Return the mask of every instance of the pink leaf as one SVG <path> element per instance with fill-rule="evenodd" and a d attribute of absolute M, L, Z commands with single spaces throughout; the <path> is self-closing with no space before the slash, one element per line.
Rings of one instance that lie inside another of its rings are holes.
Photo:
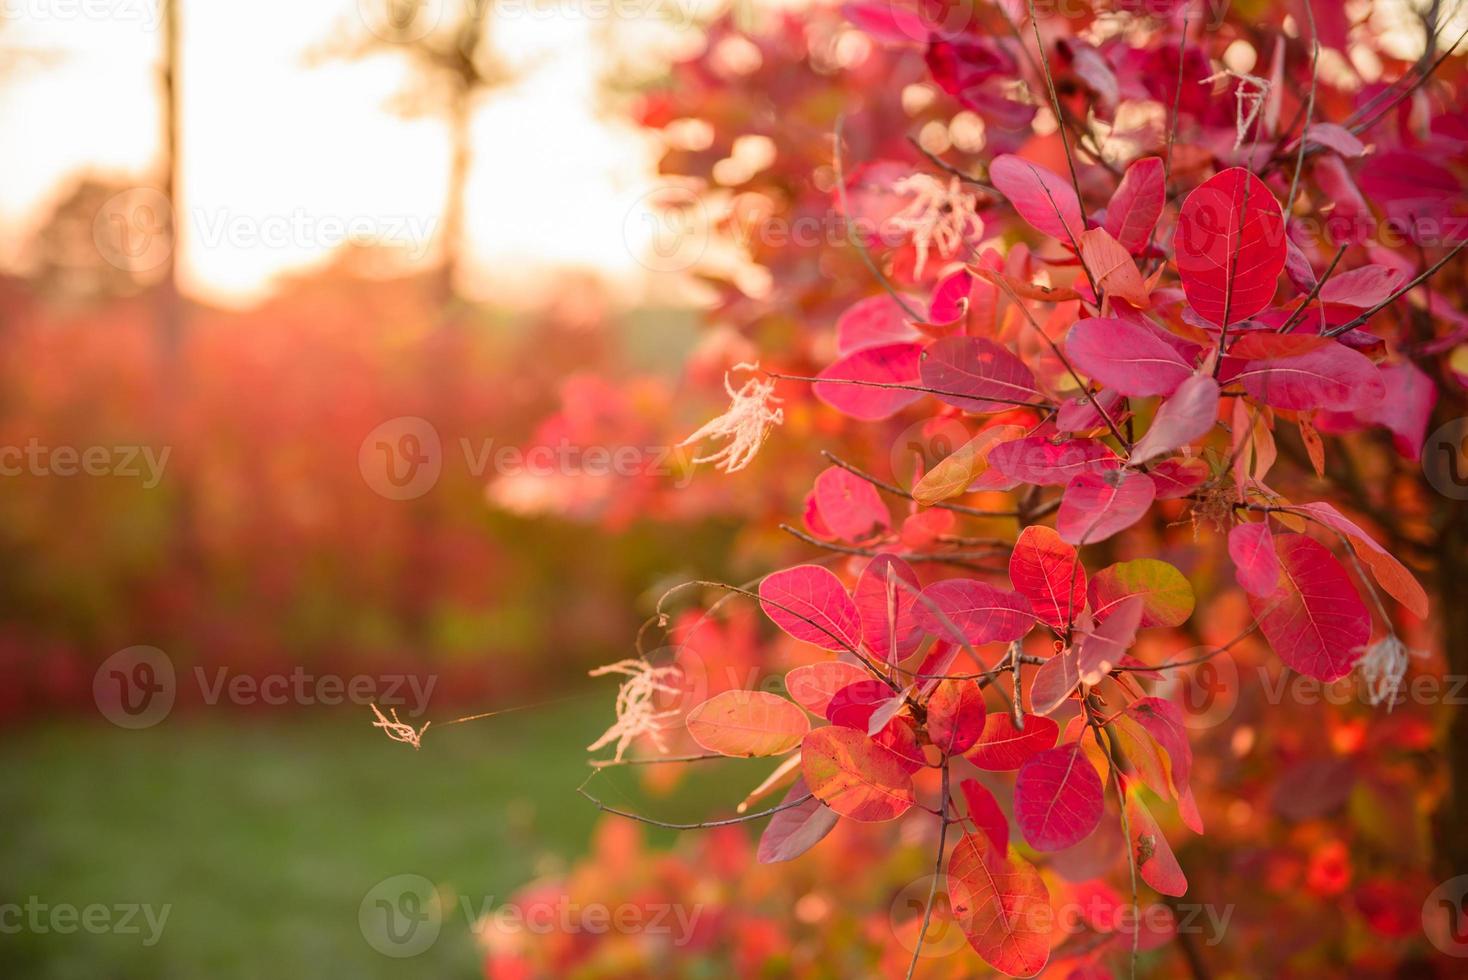
<path fill-rule="evenodd" d="M 1098 773 L 1077 742 L 1036 754 L 1020 768 L 1015 785 L 1015 816 L 1025 840 L 1038 851 L 1055 851 L 1070 847 L 1090 835 L 1100 823 L 1103 809 L 1103 789 Z"/>
<path fill-rule="evenodd" d="M 949 337 L 936 341 L 922 352 L 919 372 L 923 386 L 935 389 L 938 400 L 976 414 L 987 414 L 1005 410 L 1016 404 L 1031 404 L 1039 396 L 1033 375 L 1018 357 L 992 341 L 973 337 Z"/>
<path fill-rule="evenodd" d="M 908 320 L 905 311 L 890 294 L 884 292 L 858 301 L 841 314 L 836 323 L 837 351 L 844 356 L 868 348 L 917 341 L 922 335 Z"/>
<path fill-rule="evenodd" d="M 759 587 L 762 608 L 774 623 L 795 639 L 814 644 L 828 650 L 853 650 L 860 642 L 860 615 L 855 603 L 835 575 L 822 566 L 801 565 L 770 574 L 762 580 Z"/>
<path fill-rule="evenodd" d="M 1185 294 L 1192 308 L 1209 323 L 1221 327 L 1244 320 L 1267 307 L 1273 298 L 1286 257 L 1285 230 L 1281 207 L 1266 184 L 1247 170 L 1236 166 L 1217 174 L 1192 191 L 1182 205 L 1175 242 L 1176 259 Z"/>
<path fill-rule="evenodd" d="M 1009 568 L 1011 581 L 1016 590 L 1027 599 L 1040 622 L 1062 629 L 1085 607 L 1087 577 L 1072 546 L 1062 541 L 1055 531 L 1043 525 L 1030 525 L 1021 533 L 1011 554 Z"/>
<path fill-rule="evenodd" d="M 852 542 L 859 542 L 891 531 L 890 513 L 875 488 L 871 484 L 841 467 L 833 465 L 822 472 L 815 481 L 814 498 L 822 524 L 840 539 Z"/>
<path fill-rule="evenodd" d="M 1385 387 L 1373 363 L 1365 355 L 1331 341 L 1325 345 L 1295 356 L 1249 361 L 1233 380 L 1242 382 L 1245 389 L 1252 397 L 1272 407 L 1290 410 L 1323 409 L 1337 411 L 1348 411 L 1375 405 L 1384 397 Z"/>
<path fill-rule="evenodd" d="M 1024 717 L 1024 729 L 1017 729 L 1009 712 L 988 715 L 979 739 L 965 756 L 976 766 L 989 771 L 1010 771 L 1018 769 L 1031 757 L 1054 746 L 1059 733 L 1059 725 L 1049 718 L 1032 715 Z"/>
<path fill-rule="evenodd" d="M 1121 319 L 1097 317 L 1078 321 L 1071 329 L 1065 341 L 1066 354 L 1080 372 L 1125 395 L 1147 396 L 1171 393 L 1193 373 L 1193 368 L 1172 344 L 1165 342 L 1153 329 Z"/>
<path fill-rule="evenodd" d="M 960 781 L 959 788 L 966 802 L 969 818 L 979 830 L 988 836 L 997 853 L 1007 853 L 1009 838 L 1008 821 L 992 793 L 974 778 L 967 778 Z"/>
<path fill-rule="evenodd" d="M 1220 394 L 1218 383 L 1204 372 L 1187 378 L 1158 410 L 1145 436 L 1134 446 L 1130 460 L 1131 465 L 1138 466 L 1159 456 L 1168 454 L 1205 436 L 1212 430 L 1217 419 Z"/>
<path fill-rule="evenodd" d="M 1277 538 L 1282 574 L 1279 589 L 1268 598 L 1249 596 L 1250 607 L 1274 650 L 1288 666 L 1300 673 L 1327 682 L 1347 675 L 1370 639 L 1371 618 L 1345 571 L 1327 548 L 1305 535 L 1289 534 Z"/>
<path fill-rule="evenodd" d="M 806 802 L 778 812 L 772 816 L 760 839 L 757 854 L 760 863 L 767 864 L 788 861 L 800 856 L 829 834 L 839 821 L 840 816 L 812 795 Z M 798 776 L 783 801 L 788 803 L 811 793 L 802 775 Z"/>
<path fill-rule="evenodd" d="M 945 755 L 963 753 L 975 743 L 984 728 L 986 712 L 982 691 L 972 679 L 948 679 L 940 682 L 929 698 L 927 727 L 930 740 Z"/>
<path fill-rule="evenodd" d="M 1081 680 L 1077 650 L 1073 647 L 1068 647 L 1054 655 L 1039 667 L 1031 681 L 1030 690 L 1031 707 L 1036 714 L 1046 716 L 1052 714 L 1062 706 L 1080 686 Z"/>
<path fill-rule="evenodd" d="M 1160 461 L 1150 471 L 1158 490 L 1158 499 L 1175 499 L 1189 494 L 1207 480 L 1211 473 L 1206 461 L 1197 457 L 1177 457 Z"/>
<path fill-rule="evenodd" d="M 1031 436 L 1002 443 L 989 451 L 988 460 L 990 468 L 1009 479 L 1038 486 L 1063 486 L 1080 473 L 1119 469 L 1120 461 L 1109 447 L 1096 439 L 1071 439 L 1057 444 L 1044 436 Z"/>
<path fill-rule="evenodd" d="M 1359 157 L 1365 153 L 1365 145 L 1349 130 L 1337 124 L 1325 122 L 1313 122 L 1306 128 L 1305 135 L 1310 142 L 1334 151 L 1347 158 Z"/>
<path fill-rule="evenodd" d="M 1365 266 L 1335 275 L 1322 286 L 1318 294 L 1321 302 L 1346 305 L 1360 309 L 1367 309 L 1384 301 L 1393 294 L 1401 284 L 1403 277 L 1400 270 L 1379 264 Z"/>
<path fill-rule="evenodd" d="M 1255 523 L 1242 523 L 1235 525 L 1228 535 L 1228 549 L 1235 566 L 1235 574 L 1240 586 L 1251 595 L 1263 597 L 1273 594 L 1278 588 L 1280 567 L 1273 536 L 1266 520 Z"/>
<path fill-rule="evenodd" d="M 1066 488 L 1056 519 L 1057 529 L 1062 539 L 1075 545 L 1094 544 L 1103 541 L 1133 525 L 1146 514 L 1156 496 L 1156 484 L 1144 473 L 1115 471 L 1107 473 L 1084 473 L 1072 479 Z"/>
<path fill-rule="evenodd" d="M 866 567 L 859 578 L 855 591 L 855 601 L 861 614 L 863 638 L 869 650 L 886 663 L 898 663 L 915 653 L 922 640 L 922 628 L 912 609 L 921 588 L 917 575 L 905 561 L 890 555 L 877 555 Z"/>
<path fill-rule="evenodd" d="M 935 583 L 926 587 L 914 608 L 918 620 L 926 631 L 936 636 L 956 642 L 961 638 L 974 646 L 992 642 L 1007 642 L 1021 638 L 1033 627 L 1035 617 L 1027 601 L 1019 594 L 1000 589 L 981 581 L 970 579 L 952 579 Z"/>
<path fill-rule="evenodd" d="M 1103 228 L 1089 228 L 1080 238 L 1080 257 L 1098 289 L 1112 297 L 1120 298 L 1139 309 L 1147 309 L 1151 306 L 1150 291 L 1130 253 Z"/>
<path fill-rule="evenodd" d="M 868 421 L 888 418 L 923 396 L 922 391 L 877 386 L 887 384 L 918 386 L 920 378 L 920 359 L 922 348 L 916 343 L 898 343 L 865 348 L 845 356 L 821 371 L 818 377 L 827 380 L 814 382 L 812 390 L 816 397 L 834 409 L 852 417 Z M 833 383 L 838 380 L 877 383 L 873 384 L 851 384 Z"/>
<path fill-rule="evenodd" d="M 786 690 L 793 699 L 808 711 L 822 718 L 826 717 L 829 704 L 836 693 L 847 686 L 869 678 L 869 674 L 857 665 L 840 661 L 829 661 L 797 667 L 788 672 L 785 679 Z"/>
<path fill-rule="evenodd" d="M 1092 686 L 1098 684 L 1123 658 L 1135 641 L 1143 614 L 1144 602 L 1141 597 L 1133 596 L 1120 603 L 1107 618 L 1090 633 L 1081 634 L 1076 647 L 1076 660 L 1081 683 Z"/>
<path fill-rule="evenodd" d="M 1165 204 L 1164 167 L 1160 157 L 1148 157 L 1132 162 L 1108 205 L 1104 226 L 1122 246 L 1134 255 L 1141 253 L 1145 248 Z"/>
<path fill-rule="evenodd" d="M 1084 229 L 1081 205 L 1070 182 L 1043 167 L 1011 154 L 1004 154 L 995 158 L 990 165 L 989 174 L 991 182 L 1010 202 L 1023 219 L 1038 231 L 1071 245 L 1077 244 Z"/>

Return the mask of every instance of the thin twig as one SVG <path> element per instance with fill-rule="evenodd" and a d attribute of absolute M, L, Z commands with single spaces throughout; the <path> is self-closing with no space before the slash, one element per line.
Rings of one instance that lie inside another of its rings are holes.
<path fill-rule="evenodd" d="M 906 976 L 907 980 L 912 980 L 918 964 L 936 895 L 939 879 L 942 874 L 948 828 L 951 821 L 948 814 L 948 804 L 950 777 L 950 768 L 946 760 L 942 769 L 942 778 L 941 823 L 936 862 L 929 894 L 916 943 Z"/>
<path fill-rule="evenodd" d="M 845 182 L 842 147 L 844 123 L 844 115 L 839 115 L 836 120 L 834 132 L 833 164 L 838 192 L 844 218 L 847 241 L 857 250 L 868 270 L 903 310 L 911 320 L 921 322 L 926 318 L 913 308 L 878 267 L 866 248 L 854 231 Z"/>
<path fill-rule="evenodd" d="M 1311 0 L 1303 0 L 1311 36 L 1311 79 L 1304 122 L 1301 132 L 1294 171 L 1284 212 L 1286 223 L 1290 220 L 1296 198 L 1303 163 L 1308 131 L 1312 122 L 1317 89 L 1318 75 L 1319 44 Z"/>
<path fill-rule="evenodd" d="M 1468 244 L 1468 239 L 1454 247 L 1439 260 L 1413 280 L 1392 294 L 1388 298 L 1347 323 L 1324 332 L 1323 336 L 1335 337 L 1365 324 L 1372 317 L 1427 280 L 1463 250 Z"/>
<path fill-rule="evenodd" d="M 609 806 L 589 793 L 584 782 L 577 790 L 579 794 L 591 802 L 601 811 L 660 828 L 676 830 L 689 830 L 706 829 L 745 823 L 766 817 L 801 805 L 813 798 L 814 794 L 808 793 L 796 799 L 787 801 L 768 809 L 731 818 L 693 823 L 680 823 L 666 822 Z"/>
<path fill-rule="evenodd" d="M 826 450 L 822 450 L 821 454 L 832 463 L 866 481 L 879 490 L 910 500 L 916 500 L 910 492 L 880 479 Z M 986 510 L 940 500 L 928 506 L 977 517 L 992 518 L 1006 517 L 1011 518 L 1021 516 L 1017 510 Z"/>
<path fill-rule="evenodd" d="M 1323 275 L 1319 277 L 1309 293 L 1300 302 L 1290 316 L 1278 329 L 1277 333 L 1287 333 L 1293 330 L 1300 320 L 1305 316 L 1305 312 L 1310 303 L 1316 299 L 1326 282 L 1349 247 L 1348 245 L 1341 245 Z"/>

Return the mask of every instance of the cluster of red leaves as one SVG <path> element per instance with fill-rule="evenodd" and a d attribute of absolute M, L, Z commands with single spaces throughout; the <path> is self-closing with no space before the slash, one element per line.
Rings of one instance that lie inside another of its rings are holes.
<path fill-rule="evenodd" d="M 1203 834 L 1193 746 L 1169 674 L 1225 657 L 1256 629 L 1291 672 L 1326 683 L 1344 679 L 1367 657 L 1373 672 L 1408 668 L 1400 635 L 1417 636 L 1431 610 L 1414 572 L 1347 511 L 1363 497 L 1326 479 L 1332 456 L 1350 457 L 1350 444 L 1325 438 L 1384 430 L 1403 461 L 1417 460 L 1442 385 L 1458 400 L 1468 321 L 1436 272 L 1456 287 L 1468 116 L 1442 79 L 1463 74 L 1462 60 L 1426 56 L 1390 83 L 1320 73 L 1307 39 L 1345 50 L 1342 13 L 1296 9 L 1287 38 L 1280 9 L 1236 8 L 1201 32 L 1184 4 L 1108 4 L 1063 22 L 1005 0 L 992 5 L 851 5 L 844 12 L 875 44 L 925 63 L 935 85 L 983 122 L 987 148 L 963 164 L 893 155 L 842 173 L 840 135 L 829 203 L 853 226 L 879 288 L 835 317 L 834 351 L 811 385 L 814 397 L 850 419 L 922 433 L 915 452 L 894 451 L 893 483 L 842 460 L 818 474 L 805 502 L 803 538 L 840 558 L 839 572 L 808 563 L 766 575 L 757 592 L 766 616 L 791 638 L 827 654 L 786 674 L 785 696 L 728 689 L 689 710 L 687 734 L 710 755 L 787 758 L 770 780 L 789 787 L 760 840 L 761 861 L 790 861 L 848 822 L 877 823 L 925 810 L 938 825 L 936 867 L 947 872 L 951 915 L 979 956 L 1009 975 L 1034 976 L 1057 954 L 1081 976 L 1108 976 L 1108 956 L 1147 944 L 1140 932 L 1110 944 L 1061 944 L 1044 914 L 1053 897 L 1036 861 L 1118 837 L 1133 876 L 1161 896 L 1183 896 L 1189 883 L 1153 811 L 1174 806 L 1181 825 Z M 1271 805 L 1287 821 L 1332 813 L 1368 768 L 1297 756 L 1285 776 L 1313 777 L 1323 803 L 1282 782 Z M 1199 552 L 1225 541 L 1233 582 L 1193 564 L 1193 579 L 1155 554 L 1157 524 L 1189 523 Z M 1213 621 L 1242 620 L 1238 635 L 1183 661 L 1144 655 L 1160 635 L 1197 636 L 1195 604 Z M 1383 934 L 1399 935 L 1416 891 L 1376 877 L 1354 899 Z M 1302 885 L 1314 896 L 1340 894 L 1351 871 L 1343 841 L 1316 842 Z M 1217 71 L 1227 48 L 1242 41 L 1273 61 L 1263 80 Z M 1362 752 L 1361 727 L 1331 723 L 1329 737 L 1341 758 Z M 1382 726 L 1383 745 L 1420 747 L 1421 731 Z M 1002 803 L 981 772 L 1016 772 Z M 851 120 L 874 146 L 885 142 L 854 107 Z M 1377 787 L 1401 780 L 1385 765 L 1370 775 Z M 1031 138 L 1042 112 L 1054 136 Z M 1294 447 L 1305 472 L 1280 461 Z M 903 499 L 899 521 L 882 494 Z"/>

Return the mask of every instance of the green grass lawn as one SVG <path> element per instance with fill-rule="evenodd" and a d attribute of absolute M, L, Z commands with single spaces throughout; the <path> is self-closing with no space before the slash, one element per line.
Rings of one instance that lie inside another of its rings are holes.
<path fill-rule="evenodd" d="M 609 720 L 610 699 L 591 699 L 429 732 L 421 751 L 387 741 L 361 710 L 274 721 L 234 717 L 173 717 L 152 729 L 132 731 L 81 723 L 11 732 L 0 745 L 0 903 L 26 904 L 33 897 L 47 907 L 146 904 L 169 913 L 156 944 L 144 945 L 151 929 L 139 912 L 137 934 L 20 928 L 0 912 L 0 976 L 45 980 L 117 978 L 406 977 L 475 977 L 480 957 L 457 895 L 476 908 L 498 905 L 526 880 L 557 870 L 583 850 L 597 814 L 574 790 L 586 773 L 584 747 Z M 437 942 L 413 958 L 391 958 L 373 949 L 359 924 L 359 908 L 376 883 L 399 874 L 419 874 L 435 883 L 445 903 Z M 697 799 L 679 811 L 696 813 Z"/>

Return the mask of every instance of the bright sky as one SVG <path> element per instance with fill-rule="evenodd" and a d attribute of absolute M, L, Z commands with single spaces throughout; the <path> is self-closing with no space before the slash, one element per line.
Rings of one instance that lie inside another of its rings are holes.
<path fill-rule="evenodd" d="M 390 52 L 363 60 L 308 63 L 307 53 L 333 39 L 364 36 L 375 0 L 183 0 L 183 249 L 180 273 L 186 291 L 215 302 L 246 303 L 268 291 L 273 276 L 324 259 L 350 228 L 387 240 L 415 258 L 430 259 L 451 160 L 446 128 L 440 117 L 402 118 L 389 107 L 410 79 L 407 60 Z M 549 287 L 558 266 L 590 267 L 632 294 L 641 290 L 639 199 L 654 186 L 656 146 L 648 134 L 600 109 L 599 80 L 609 49 L 636 50 L 652 65 L 667 51 L 698 44 L 698 32 L 654 23 L 658 11 L 679 21 L 690 0 L 623 0 L 619 3 L 540 0 L 495 0 L 494 37 L 522 73 L 516 82 L 485 97 L 474 123 L 474 168 L 468 190 L 468 227 L 479 292 L 500 301 L 531 301 Z M 0 261 L 14 264 L 25 236 L 84 172 L 127 184 L 152 184 L 160 128 L 156 76 L 161 40 L 155 0 L 0 0 L 0 222 Z M 447 18 L 467 0 L 428 0 L 431 10 L 449 3 Z"/>

